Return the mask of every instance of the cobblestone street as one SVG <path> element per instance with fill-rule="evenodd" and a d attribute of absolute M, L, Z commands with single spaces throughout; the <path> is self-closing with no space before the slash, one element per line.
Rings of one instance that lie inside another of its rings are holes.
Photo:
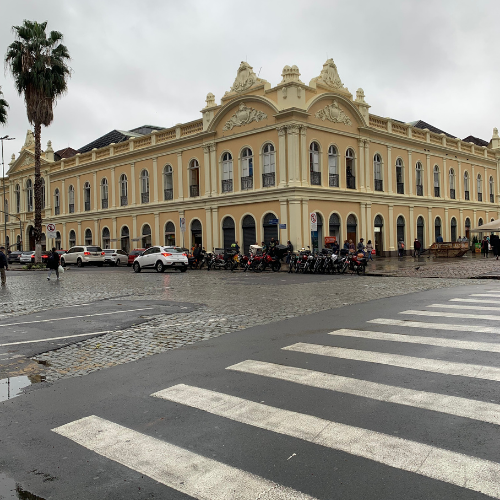
<path fill-rule="evenodd" d="M 46 282 L 45 273 L 31 272 L 15 272 L 10 274 L 8 287 L 2 291 L 2 319 L 42 310 L 106 300 L 133 298 L 145 304 L 153 300 L 199 303 L 199 308 L 192 312 L 168 314 L 150 314 L 141 317 L 147 322 L 125 329 L 94 337 L 34 356 L 47 382 L 63 378 L 82 375 L 118 364 L 131 362 L 147 356 L 247 328 L 324 310 L 386 297 L 439 288 L 477 284 L 481 280 L 445 279 L 426 279 L 411 277 L 386 277 L 347 275 L 341 276 L 301 275 L 282 273 L 262 274 L 192 271 L 185 274 L 167 273 L 163 274 L 149 273 L 135 274 L 128 269 L 103 269 L 69 269 L 60 282 Z M 399 267 L 401 273 L 408 272 L 416 266 Z M 429 269 L 440 268 L 434 264 Z"/>

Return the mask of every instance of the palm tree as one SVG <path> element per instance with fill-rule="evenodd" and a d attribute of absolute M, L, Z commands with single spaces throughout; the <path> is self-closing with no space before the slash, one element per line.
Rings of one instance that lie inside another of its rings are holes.
<path fill-rule="evenodd" d="M 34 186 L 35 202 L 35 238 L 36 262 L 41 262 L 42 212 L 42 186 L 40 174 L 41 140 L 41 125 L 49 126 L 53 120 L 53 108 L 58 97 L 65 93 L 67 89 L 67 81 L 71 71 L 67 64 L 70 59 L 68 49 L 62 44 L 63 34 L 52 30 L 47 38 L 46 31 L 47 22 L 39 23 L 25 20 L 22 26 L 12 26 L 16 37 L 15 41 L 9 45 L 5 59 L 6 66 L 10 69 L 19 95 L 24 95 L 28 120 L 34 126 L 35 146 L 35 182 Z"/>
<path fill-rule="evenodd" d="M 3 94 L 0 86 L 0 125 L 6 124 L 7 120 L 7 109 L 9 106 L 6 100 L 2 98 Z"/>

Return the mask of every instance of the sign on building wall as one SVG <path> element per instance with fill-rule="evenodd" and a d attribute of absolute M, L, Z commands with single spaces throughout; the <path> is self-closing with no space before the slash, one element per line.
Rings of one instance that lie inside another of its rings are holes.
<path fill-rule="evenodd" d="M 56 226 L 55 224 L 51 223 L 50 223 L 46 225 L 46 237 L 55 239 L 57 237 Z"/>
<path fill-rule="evenodd" d="M 310 230 L 313 231 L 317 231 L 317 215 L 315 212 L 311 212 L 313 213 L 310 213 Z"/>

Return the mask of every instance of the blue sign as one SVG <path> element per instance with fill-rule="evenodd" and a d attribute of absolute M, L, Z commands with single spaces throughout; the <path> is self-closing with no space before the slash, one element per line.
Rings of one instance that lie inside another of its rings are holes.
<path fill-rule="evenodd" d="M 269 219 L 268 222 L 269 225 L 278 225 L 279 223 L 279 219 Z"/>
<path fill-rule="evenodd" d="M 286 229 L 286 224 L 279 224 L 279 229 Z"/>

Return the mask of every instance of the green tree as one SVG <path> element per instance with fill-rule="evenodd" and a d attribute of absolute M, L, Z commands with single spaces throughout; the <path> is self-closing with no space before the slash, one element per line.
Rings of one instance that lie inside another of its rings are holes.
<path fill-rule="evenodd" d="M 0 86 L 0 125 L 6 124 L 7 120 L 7 109 L 9 106 L 6 100 L 2 98 L 3 94 Z"/>
<path fill-rule="evenodd" d="M 41 140 L 41 125 L 49 126 L 53 120 L 53 109 L 57 99 L 67 91 L 67 81 L 70 75 L 71 71 L 67 64 L 70 59 L 68 49 L 62 44 L 63 36 L 60 32 L 51 31 L 47 38 L 46 31 L 47 22 L 40 23 L 25 20 L 21 26 L 13 26 L 15 41 L 9 45 L 5 59 L 5 63 L 14 78 L 15 86 L 19 94 L 24 96 L 28 120 L 34 126 L 35 146 L 35 182 L 34 186 L 35 202 L 35 238 L 36 262 L 41 262 L 42 213 L 42 186 L 40 174 Z"/>

